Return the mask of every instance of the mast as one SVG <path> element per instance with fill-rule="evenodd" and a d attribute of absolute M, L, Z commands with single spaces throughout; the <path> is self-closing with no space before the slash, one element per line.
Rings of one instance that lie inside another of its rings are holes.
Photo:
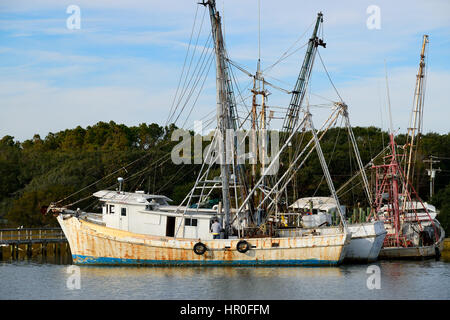
<path fill-rule="evenodd" d="M 227 161 L 227 152 L 232 152 L 231 150 L 227 150 L 226 137 L 227 129 L 233 129 L 230 127 L 229 110 L 227 104 L 227 87 L 226 78 L 224 73 L 225 65 L 223 41 L 221 27 L 221 19 L 219 14 L 216 10 L 215 4 L 215 0 L 209 0 L 201 4 L 208 5 L 209 9 L 212 29 L 212 33 L 215 43 L 216 67 L 216 90 L 217 112 L 217 127 L 219 131 L 219 147 L 220 157 L 219 157 L 221 176 L 222 190 L 222 202 L 224 213 L 224 219 L 223 223 L 226 234 L 229 230 L 230 220 L 230 193 L 229 189 L 230 167 Z"/>
<path fill-rule="evenodd" d="M 316 51 L 318 46 L 326 47 L 326 43 L 323 42 L 323 39 L 319 39 L 317 35 L 321 24 L 323 21 L 323 14 L 319 11 L 312 36 L 309 40 L 308 46 L 301 70 L 300 71 L 294 90 L 292 91 L 292 95 L 288 110 L 285 117 L 282 129 L 289 134 L 295 126 L 298 120 L 299 111 L 304 97 L 314 61 Z"/>
<path fill-rule="evenodd" d="M 406 175 L 406 181 L 403 187 L 403 196 L 405 196 L 408 188 L 409 183 L 414 179 L 414 166 L 416 159 L 418 146 L 422 128 L 425 81 L 425 56 L 426 46 L 428 42 L 428 35 L 424 35 L 423 40 L 420 57 L 420 61 L 416 81 L 412 114 L 411 113 L 410 124 L 408 130 L 407 138 L 405 147 L 409 149 L 408 157 L 404 164 L 404 171 Z"/>

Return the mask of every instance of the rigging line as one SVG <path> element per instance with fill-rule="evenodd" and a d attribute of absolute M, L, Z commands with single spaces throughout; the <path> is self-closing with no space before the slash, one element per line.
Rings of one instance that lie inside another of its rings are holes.
<path fill-rule="evenodd" d="M 238 94 L 241 99 L 242 103 L 247 110 L 247 112 L 250 112 L 246 103 L 245 104 L 245 100 L 249 99 L 252 95 L 250 95 L 244 98 L 242 95 L 242 92 L 247 90 L 250 86 L 252 84 L 252 80 L 251 80 L 244 89 L 239 89 L 241 88 L 237 85 Z M 232 76 L 235 80 L 236 79 L 233 72 L 231 70 Z M 238 105 L 238 103 L 235 104 Z"/>
<path fill-rule="evenodd" d="M 307 144 L 303 148 L 300 152 L 296 150 L 296 155 L 294 160 L 286 171 L 281 178 L 279 178 L 274 186 L 261 201 L 258 208 L 266 201 L 268 196 L 282 183 L 282 187 L 277 192 L 282 192 L 288 185 L 293 178 L 296 173 L 301 169 L 308 159 L 309 157 L 316 148 L 315 145 L 311 146 L 315 139 L 311 138 Z M 335 109 L 331 114 L 327 120 L 322 124 L 320 131 L 323 131 L 320 136 L 319 141 L 321 140 L 329 128 L 335 124 L 338 118 L 340 111 L 339 109 Z M 305 156 L 300 164 L 296 165 L 300 158 L 309 148 L 309 150 Z M 274 204 L 274 200 L 267 206 L 270 207 Z M 303 135 L 301 140 L 303 141 Z M 302 134 L 304 135 L 306 131 Z M 295 168 L 292 166 L 296 166 Z"/>
<path fill-rule="evenodd" d="M 364 166 L 364 169 L 367 170 L 372 163 L 379 157 L 384 154 L 384 153 L 390 149 L 390 147 L 391 146 L 387 145 L 374 157 Z M 340 193 L 347 185 L 361 174 L 361 171 L 359 171 L 356 173 L 341 186 L 340 186 L 336 192 L 336 193 Z"/>
<path fill-rule="evenodd" d="M 211 59 L 207 70 L 204 76 L 204 78 L 200 88 L 195 99 L 189 112 L 183 124 L 183 128 L 185 126 L 196 104 L 201 93 L 203 89 L 207 78 L 211 68 L 212 62 L 213 60 Z"/>
<path fill-rule="evenodd" d="M 119 172 L 123 169 L 126 171 L 126 167 L 127 168 L 149 156 L 153 154 L 152 153 L 148 153 L 143 156 L 137 159 L 109 174 L 102 178 L 83 188 L 58 201 L 55 204 L 61 203 L 62 202 L 83 191 L 95 185 L 101 181 L 106 179 L 115 174 Z M 163 158 L 168 156 L 171 154 L 166 154 L 160 158 L 156 159 L 153 163 L 149 165 L 149 167 L 151 166 L 158 161 L 163 159 Z M 173 142 L 171 141 L 166 141 L 166 142 L 157 147 L 161 148 Z M 215 112 L 215 110 L 213 110 L 201 119 L 202 120 L 209 116 L 211 114 Z M 118 183 L 116 183 L 107 188 L 107 189 L 111 187 L 116 185 Z M 78 203 L 77 201 L 73 204 Z"/>
<path fill-rule="evenodd" d="M 189 72 L 190 72 L 195 53 L 197 49 L 199 39 L 205 17 L 206 10 L 204 10 L 201 23 L 198 31 L 195 45 L 192 51 L 192 53 L 189 64 L 188 69 L 185 76 L 182 88 L 183 88 L 182 93 L 180 96 L 176 105 L 177 105 L 174 111 L 174 113 L 175 113 L 180 103 L 183 98 L 185 91 L 186 82 L 188 78 Z M 205 45 L 206 47 L 209 39 L 209 34 Z M 202 55 L 205 48 L 204 46 L 203 48 Z M 170 116 L 173 117 L 173 115 Z M 195 74 L 195 69 L 194 72 Z"/>
<path fill-rule="evenodd" d="M 334 145 L 333 150 L 331 154 L 330 158 L 328 162 L 328 167 L 329 167 L 333 158 L 335 151 L 338 139 L 340 134 L 341 128 L 343 122 L 343 118 L 341 118 L 341 120 L 340 124 L 338 128 L 338 132 Z M 316 189 L 313 195 L 314 198 L 319 189 L 325 177 L 325 175 L 322 175 L 321 180 Z"/>
<path fill-rule="evenodd" d="M 255 75 L 254 75 L 245 69 L 237 63 L 227 58 L 226 60 L 230 63 L 229 64 L 235 67 L 239 70 L 247 75 L 252 78 L 255 78 Z M 288 94 L 290 94 L 293 92 L 275 85 L 269 82 L 263 78 L 264 79 L 261 79 L 264 83 L 278 90 Z M 275 78 L 274 79 L 279 81 L 282 82 L 282 81 Z M 232 68 L 229 69 L 232 70 Z"/>
<path fill-rule="evenodd" d="M 210 52 L 209 56 L 206 60 L 207 55 L 205 55 L 203 61 L 202 59 L 201 65 L 195 77 L 196 77 L 193 84 L 192 85 L 180 111 L 179 111 L 178 115 L 174 121 L 174 123 L 176 123 L 183 112 L 188 103 L 196 89 L 204 74 L 205 70 L 209 70 L 210 65 L 210 61 L 213 57 L 212 52 Z M 188 88 L 184 93 L 188 92 Z M 207 72 L 205 76 L 206 78 L 207 76 Z M 192 80 L 194 76 L 190 79 Z M 180 102 L 181 104 L 181 99 Z"/>
<path fill-rule="evenodd" d="M 328 72 L 326 67 L 320 54 L 319 50 L 317 50 L 317 52 L 323 67 L 326 73 L 328 78 L 334 89 L 340 100 L 340 102 L 343 102 L 343 100 L 341 96 L 335 86 Z"/>
<path fill-rule="evenodd" d="M 242 96 L 242 92 L 240 88 L 232 68 L 229 67 L 230 72 L 232 81 L 232 87 L 234 87 L 233 84 L 234 83 L 239 96 L 241 99 L 242 103 L 246 109 L 249 114 L 250 112 L 250 111 L 244 100 Z M 228 61 L 231 66 L 231 63 L 229 59 Z M 238 127 L 241 128 L 243 124 L 240 124 L 242 125 Z M 237 102 L 236 104 L 236 110 L 237 108 Z"/>
<path fill-rule="evenodd" d="M 229 82 L 229 86 L 230 92 L 228 92 L 230 103 L 233 108 L 234 105 L 234 116 L 236 119 L 237 124 L 237 128 L 235 129 L 241 128 L 243 124 L 239 122 L 238 111 L 238 106 L 234 92 L 238 90 L 238 95 L 240 95 L 240 91 L 238 82 L 231 67 L 230 63 L 228 63 L 227 68 L 229 70 L 228 74 Z M 244 106 L 247 110 L 249 112 L 248 106 L 244 103 L 243 104 Z M 227 59 L 224 60 L 227 61 Z"/>
<path fill-rule="evenodd" d="M 309 41 L 304 44 L 296 49 L 288 55 L 287 55 L 283 58 L 279 60 L 263 71 L 262 74 L 266 75 L 267 73 L 267 72 L 271 71 L 273 67 L 274 67 L 278 64 L 284 60 L 288 58 L 294 54 L 308 45 Z"/>
<path fill-rule="evenodd" d="M 137 159 L 113 172 L 102 178 L 79 190 L 60 200 L 55 203 L 56 204 L 60 203 L 77 194 L 95 185 L 101 181 L 119 172 L 123 169 L 126 171 L 126 168 L 132 165 L 141 160 L 142 160 L 152 154 L 149 153 Z"/>
<path fill-rule="evenodd" d="M 310 25 L 298 39 L 288 48 L 276 62 L 262 71 L 262 73 L 264 73 L 268 70 L 270 69 L 280 61 L 283 60 L 285 55 L 299 42 L 301 38 L 303 38 L 306 34 L 311 28 L 314 25 L 315 21 L 313 21 Z"/>
<path fill-rule="evenodd" d="M 170 121 L 175 115 L 186 93 L 189 89 L 194 78 L 194 77 L 198 77 L 207 56 L 207 52 L 212 48 L 209 47 L 211 39 L 212 39 L 210 35 L 209 34 L 207 41 L 204 46 L 200 56 L 198 59 L 195 67 L 194 70 L 190 76 L 187 85 L 186 83 L 188 76 L 186 75 L 185 81 L 183 85 L 183 89 L 177 102 L 175 110 L 173 111 L 169 120 Z M 206 52 L 205 54 L 205 50 L 206 48 Z M 199 68 L 198 72 L 197 68 Z M 195 79 L 194 82 L 195 84 Z"/>
<path fill-rule="evenodd" d="M 310 91 L 309 90 L 310 95 L 311 95 L 321 98 L 330 102 L 332 103 L 330 104 L 333 104 L 337 102 L 330 99 L 317 94 L 313 93 Z"/>
<path fill-rule="evenodd" d="M 187 58 L 189 55 L 190 48 L 193 34 L 194 32 L 196 21 L 197 20 L 198 8 L 200 6 L 196 6 L 196 11 L 192 28 L 189 42 L 184 61 L 182 69 L 182 72 L 179 79 L 177 87 L 171 106 L 165 126 L 167 126 L 175 102 L 184 72 L 185 67 L 187 59 Z"/>
<path fill-rule="evenodd" d="M 226 61 L 231 65 L 235 67 L 250 77 L 253 78 L 255 77 L 254 74 L 253 74 L 245 69 L 245 68 L 236 62 L 228 58 L 225 58 Z"/>
<path fill-rule="evenodd" d="M 155 164 L 144 169 L 139 172 L 128 177 L 123 180 L 125 181 L 129 181 L 137 177 L 138 176 L 142 176 L 144 172 L 149 171 L 152 169 L 157 169 L 155 168 L 158 164 L 155 163 Z M 159 166 L 163 165 L 165 163 L 170 160 L 171 160 L 170 154 L 169 153 L 167 158 L 159 164 Z"/>
<path fill-rule="evenodd" d="M 139 189 L 144 181 L 145 181 L 146 178 L 145 177 L 141 180 L 140 184 L 139 182 L 143 175 L 141 175 L 134 185 L 133 186 L 133 187 L 128 190 L 139 190 Z"/>
<path fill-rule="evenodd" d="M 201 28 L 203 24 L 203 20 L 202 19 L 202 24 L 200 27 L 197 37 L 197 41 L 195 45 L 195 50 L 193 50 L 193 54 L 192 54 L 188 72 L 186 75 L 185 82 L 184 80 L 183 86 L 184 90 L 187 90 L 187 86 L 189 86 L 190 81 L 186 87 L 186 83 L 190 69 L 194 60 L 194 54 L 198 46 L 198 41 L 200 36 Z M 207 52 L 210 48 L 211 35 L 209 33 L 208 36 L 205 42 L 205 44 L 202 48 L 201 54 L 200 58 L 197 59 L 197 62 L 195 67 L 193 73 L 194 74 L 205 51 L 205 48 Z M 180 96 L 177 104 L 180 104 L 182 99 L 185 92 L 182 93 L 184 94 Z M 191 79 L 193 76 L 192 74 Z"/>
<path fill-rule="evenodd" d="M 92 201 L 92 203 L 86 206 L 81 210 L 84 211 L 86 212 L 89 208 L 90 208 L 94 206 L 94 205 L 98 203 L 98 199 L 94 199 L 96 200 Z"/>
<path fill-rule="evenodd" d="M 274 79 L 274 80 L 284 84 L 288 86 L 292 86 L 292 84 L 280 79 L 276 78 L 275 77 L 271 75 L 265 74 L 265 77 L 268 78 Z"/>
<path fill-rule="evenodd" d="M 190 173 L 188 170 L 185 175 L 181 176 L 182 177 L 178 176 L 178 175 L 183 168 L 184 168 L 185 164 L 183 163 L 177 171 L 163 186 L 158 189 L 156 193 L 158 193 L 167 186 L 167 185 L 171 183 L 175 177 L 179 177 L 180 179 L 184 178 L 187 174 L 188 173 Z M 194 166 L 193 166 L 194 168 L 196 167 Z"/>
<path fill-rule="evenodd" d="M 185 95 L 191 87 L 192 82 L 195 77 L 198 77 L 200 71 L 196 70 L 198 69 L 201 70 L 205 61 L 208 52 L 211 48 L 211 35 L 209 35 L 205 43 L 199 56 L 196 61 L 195 67 L 192 73 L 186 75 L 180 94 L 177 100 L 175 108 L 170 115 L 169 122 L 171 121 L 176 114 L 179 107 L 182 102 Z"/>
<path fill-rule="evenodd" d="M 90 198 L 94 196 L 93 194 L 90 195 L 84 198 L 78 200 L 67 205 L 66 206 L 66 207 L 70 207 L 74 205 Z M 107 190 L 119 184 L 118 183 L 118 182 L 115 183 L 107 187 L 106 190 Z M 139 173 L 136 174 L 130 177 L 124 179 L 124 181 L 126 181 L 134 177 Z M 82 190 L 86 188 L 83 188 L 83 189 L 77 192 L 77 193 L 82 191 Z M 57 202 L 58 203 L 64 200 L 64 199 Z M 155 161 L 155 162 L 159 160 L 159 159 Z M 102 179 L 104 179 L 103 177 Z"/>
<path fill-rule="evenodd" d="M 351 190 L 353 195 L 353 189 L 357 187 L 363 183 L 363 182 L 361 179 L 360 181 L 353 185 L 351 185 L 353 186 L 344 192 L 345 193 L 340 194 L 340 198 L 343 198 L 343 196 L 350 192 Z"/>

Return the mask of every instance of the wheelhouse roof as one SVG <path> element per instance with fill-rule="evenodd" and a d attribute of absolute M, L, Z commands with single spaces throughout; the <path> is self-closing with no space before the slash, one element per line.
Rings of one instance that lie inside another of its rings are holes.
<path fill-rule="evenodd" d="M 169 202 L 174 201 L 169 198 L 163 195 L 158 195 L 146 194 L 142 192 L 129 192 L 106 190 L 102 190 L 94 193 L 93 196 L 97 197 L 102 201 L 111 201 L 115 202 L 116 201 L 134 203 L 139 203 L 141 204 L 151 200 L 152 199 L 163 199 Z"/>

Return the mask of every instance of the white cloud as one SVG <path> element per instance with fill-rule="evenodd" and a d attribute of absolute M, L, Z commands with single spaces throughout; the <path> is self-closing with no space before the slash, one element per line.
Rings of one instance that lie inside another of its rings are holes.
<path fill-rule="evenodd" d="M 384 77 L 376 77 L 340 84 L 338 89 L 345 102 L 349 105 L 349 112 L 352 125 L 381 127 L 382 122 L 384 130 L 389 130 L 389 116 L 387 104 L 386 82 Z M 428 74 L 424 107 L 423 133 L 432 132 L 446 133 L 450 132 L 450 127 L 448 123 L 450 92 L 448 89 L 448 83 L 450 83 L 450 72 L 430 71 Z M 400 132 L 406 132 L 413 105 L 413 100 L 417 69 L 411 68 L 396 68 L 398 69 L 388 70 L 388 78 L 393 126 L 394 131 L 400 129 Z M 318 93 L 326 97 L 331 97 L 336 96 L 331 90 Z"/>
<path fill-rule="evenodd" d="M 198 0 L 173 2 L 160 0 L 146 1 L 78 1 L 82 17 L 82 29 L 76 33 L 65 28 L 66 8 L 72 1 L 46 0 L 38 2 L 19 0 L 0 4 L 0 9 L 5 15 L 0 22 L 0 27 L 6 40 L 14 40 L 0 48 L 3 62 L 0 66 L 0 135 L 11 134 L 21 139 L 30 138 L 36 131 L 44 135 L 49 131 L 112 120 L 132 125 L 141 122 L 164 122 L 167 117 L 179 76 L 196 9 L 200 18 L 204 9 L 196 4 Z M 263 68 L 274 62 L 314 20 L 318 11 L 323 11 L 326 48 L 321 53 L 335 83 L 350 107 L 352 122 L 356 125 L 380 125 L 380 98 L 384 100 L 383 60 L 394 66 L 390 72 L 391 93 L 394 121 L 397 126 L 406 127 L 411 106 L 421 33 L 430 33 L 431 63 L 449 54 L 444 45 L 449 28 L 450 1 L 378 1 L 381 11 L 381 30 L 369 31 L 366 27 L 366 7 L 374 3 L 368 0 L 299 2 L 291 1 L 261 1 L 262 52 Z M 230 58 L 254 71 L 257 57 L 257 0 L 229 0 L 216 2 L 224 18 L 227 44 Z M 445 118 L 450 117 L 445 104 L 449 99 L 447 84 L 450 80 L 450 73 L 447 68 L 431 68 L 425 110 L 425 131 L 448 132 Z M 304 48 L 273 69 L 269 74 L 285 82 L 269 81 L 291 90 L 303 61 Z M 323 92 L 324 73 L 317 57 L 313 77 L 313 91 L 328 97 L 336 97 L 332 91 Z M 196 114 L 203 114 L 214 101 L 214 81 L 212 77 L 207 83 Z M 286 107 L 290 97 L 272 91 L 269 103 Z M 207 14 L 204 23 L 204 33 L 209 31 L 209 20 Z M 433 42 L 435 33 L 440 33 L 441 42 Z M 310 35 L 309 30 L 299 45 L 307 41 Z M 248 77 L 237 74 L 246 84 Z M 117 49 L 112 55 L 107 51 L 112 47 Z M 386 129 L 387 118 L 385 114 L 383 123 Z M 14 41 L 22 41 L 18 46 Z"/>

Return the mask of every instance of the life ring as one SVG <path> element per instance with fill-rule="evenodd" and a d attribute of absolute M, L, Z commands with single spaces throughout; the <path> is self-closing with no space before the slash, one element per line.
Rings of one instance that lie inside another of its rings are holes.
<path fill-rule="evenodd" d="M 250 248 L 250 246 L 248 242 L 244 240 L 242 240 L 238 242 L 236 246 L 237 251 L 241 252 L 239 253 L 244 253 L 248 251 Z"/>
<path fill-rule="evenodd" d="M 199 242 L 195 244 L 193 248 L 194 253 L 198 255 L 203 255 L 207 250 L 207 249 L 206 245 L 200 242 Z"/>

